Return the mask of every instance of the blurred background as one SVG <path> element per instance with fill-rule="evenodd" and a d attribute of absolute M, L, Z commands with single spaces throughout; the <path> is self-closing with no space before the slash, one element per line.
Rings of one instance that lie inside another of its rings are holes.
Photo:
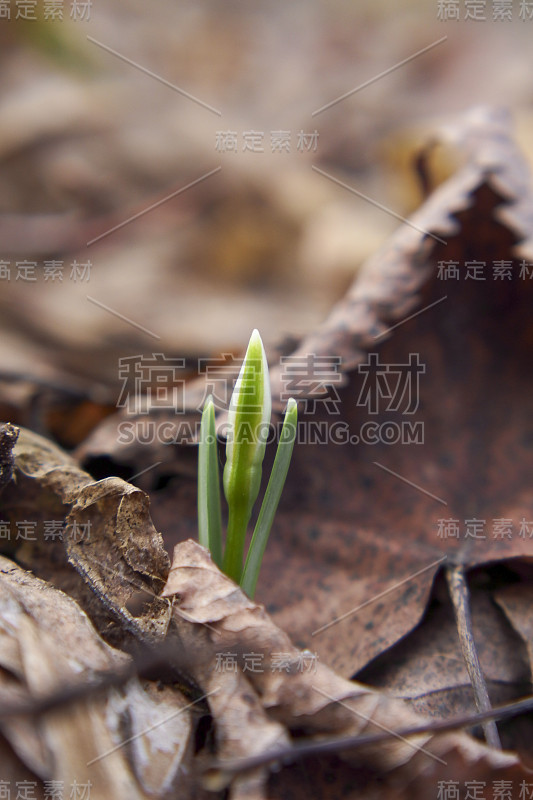
<path fill-rule="evenodd" d="M 83 407 L 81 415 L 66 415 L 60 404 L 49 412 L 46 426 L 65 446 L 76 446 L 99 420 L 114 409 L 121 388 L 118 359 L 154 353 L 183 358 L 194 373 L 197 358 L 242 351 L 253 327 L 259 328 L 268 348 L 316 328 L 356 276 L 358 268 L 402 222 L 380 206 L 406 216 L 423 202 L 425 192 L 455 169 L 453 148 L 434 144 L 434 132 L 468 108 L 480 105 L 506 106 L 512 111 L 519 143 L 532 156 L 533 2 L 512 2 L 339 0 L 244 2 L 203 0 L 187 4 L 172 0 L 94 0 L 90 2 L 9 0 L 0 3 L 0 406 L 1 418 L 27 425 L 43 391 Z M 426 153 L 430 173 L 417 171 L 421 153 Z"/>

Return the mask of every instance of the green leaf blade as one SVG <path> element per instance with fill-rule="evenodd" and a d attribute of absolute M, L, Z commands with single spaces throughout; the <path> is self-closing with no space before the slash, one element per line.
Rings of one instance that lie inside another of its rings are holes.
<path fill-rule="evenodd" d="M 238 583 L 241 579 L 246 533 L 252 510 L 260 489 L 262 466 L 270 424 L 271 404 L 270 386 L 266 356 L 259 332 L 255 329 L 251 336 L 243 363 L 231 398 L 228 416 L 226 454 L 227 458 L 223 478 L 224 491 L 228 506 L 228 525 L 223 570 Z"/>
<path fill-rule="evenodd" d="M 297 431 L 297 402 L 291 397 L 288 402 L 283 426 L 272 470 L 253 535 L 241 580 L 241 586 L 251 599 L 253 598 L 265 549 L 286 479 L 291 459 Z"/>
<path fill-rule="evenodd" d="M 220 567 L 222 563 L 222 525 L 217 446 L 213 398 L 209 395 L 204 406 L 201 422 L 198 458 L 198 528 L 199 542 L 210 551 L 214 562 Z"/>

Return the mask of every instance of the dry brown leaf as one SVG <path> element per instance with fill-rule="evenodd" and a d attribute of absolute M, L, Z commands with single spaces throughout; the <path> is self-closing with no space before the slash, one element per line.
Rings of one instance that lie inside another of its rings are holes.
<path fill-rule="evenodd" d="M 170 797 L 178 786 L 182 797 L 190 796 L 190 781 L 182 767 L 190 757 L 192 742 L 192 724 L 188 700 L 174 687 L 159 692 L 141 687 L 137 679 L 130 679 L 122 690 L 109 689 L 104 699 L 83 699 L 67 709 L 50 710 L 39 718 L 13 717 L 3 721 L 3 733 L 21 761 L 42 781 L 57 780 L 66 786 L 90 784 L 90 796 L 102 800 L 111 793 L 118 798 Z M 72 599 L 2 557 L 0 561 L 0 621 L 3 639 L 11 644 L 0 653 L 0 662 L 6 682 L 16 679 L 17 691 L 10 690 L 10 699 L 26 697 L 26 701 L 43 699 L 68 686 L 81 685 L 114 671 L 121 671 L 129 662 L 128 656 L 110 647 L 100 638 L 89 620 Z"/>
<path fill-rule="evenodd" d="M 154 528 L 149 515 L 149 499 L 142 491 L 118 478 L 110 478 L 95 482 L 62 450 L 38 435 L 22 428 L 15 451 L 16 480 L 7 487 L 2 498 L 3 515 L 9 527 L 9 545 L 19 560 L 41 576 L 49 579 L 90 604 L 93 591 L 99 600 L 91 604 L 94 612 L 104 607 L 107 613 L 138 635 L 141 630 L 145 637 L 161 636 L 167 625 L 161 616 L 157 629 L 152 605 L 168 607 L 156 598 L 168 570 L 168 556 L 163 547 L 161 536 Z M 89 593 L 67 562 L 67 558 L 93 590 Z M 31 526 L 25 540 L 17 525 L 23 519 Z M 132 598 L 141 600 L 131 613 L 127 606 Z M 55 528 L 49 524 L 56 521 Z"/>
<path fill-rule="evenodd" d="M 533 585 L 516 584 L 499 589 L 495 594 L 495 599 L 511 623 L 515 631 L 519 635 L 528 651 L 530 663 L 533 663 L 533 622 L 531 614 L 531 609 L 533 606 Z"/>
<path fill-rule="evenodd" d="M 303 342 L 296 353 L 341 354 L 345 365 L 354 368 L 366 359 L 368 351 L 378 353 L 381 364 L 405 364 L 410 353 L 418 353 L 427 373 L 420 378 L 419 409 L 414 419 L 425 424 L 423 445 L 296 446 L 282 517 L 265 560 L 262 595 L 278 622 L 300 642 L 316 647 L 335 668 L 348 676 L 402 637 L 420 620 L 440 558 L 470 566 L 533 555 L 533 539 L 518 536 L 521 518 L 531 519 L 533 510 L 528 477 L 533 466 L 527 439 L 531 424 L 527 400 L 529 393 L 530 309 L 533 283 L 519 278 L 517 242 L 529 240 L 533 232 L 533 209 L 527 172 L 510 139 L 505 116 L 479 113 L 452 132 L 470 155 L 465 168 L 437 190 L 411 222 L 445 240 L 446 246 L 405 225 L 385 249 L 369 262 L 347 296 L 318 331 Z M 355 370 L 342 394 L 341 419 L 354 434 L 372 417 L 357 404 L 364 376 Z M 312 632 L 395 586 L 399 588 L 313 638 Z M 465 260 L 490 264 L 488 279 L 483 282 L 465 280 Z M 464 538 L 465 519 L 486 519 L 486 539 Z M 451 260 L 461 264 L 461 280 L 439 280 L 438 263 Z M 440 518 L 460 520 L 461 538 L 438 538 Z M 510 260 L 514 266 L 512 281 L 492 280 L 492 263 Z M 513 536 L 492 537 L 492 519 L 511 519 Z M 381 412 L 372 421 L 401 421 L 401 417 Z M 403 581 L 426 567 L 426 572 L 402 585 Z M 327 414 L 320 414 L 314 420 L 328 424 Z M 399 322 L 399 327 L 375 339 Z"/>
<path fill-rule="evenodd" d="M 176 619 L 182 644 L 186 642 L 186 652 L 192 652 L 200 646 L 205 661 L 211 665 L 208 675 L 204 667 L 195 669 L 195 678 L 204 690 L 217 683 L 222 693 L 209 701 L 219 704 L 218 720 L 223 705 L 226 724 L 230 724 L 235 710 L 237 715 L 236 730 L 241 722 L 242 691 L 248 694 L 247 705 L 254 710 L 255 724 L 262 714 L 254 707 L 258 701 L 269 717 L 283 724 L 290 733 L 311 736 L 363 734 L 377 730 L 394 730 L 421 720 L 403 702 L 379 693 L 366 686 L 348 681 L 335 674 L 326 665 L 295 648 L 286 634 L 273 623 L 260 605 L 254 604 L 225 576 L 218 571 L 206 550 L 192 540 L 176 546 L 170 574 L 162 596 L 175 597 L 173 612 Z M 383 775 L 400 769 L 404 785 L 419 779 L 427 786 L 444 779 L 451 762 L 456 776 L 496 775 L 499 771 L 515 778 L 522 773 L 514 756 L 493 751 L 462 733 L 435 735 L 427 733 L 409 740 L 398 738 L 378 748 L 366 748 L 364 755 L 343 753 L 354 765 L 368 764 Z M 221 762 L 257 752 L 277 751 L 284 739 L 278 735 L 257 749 L 255 739 L 241 736 L 228 742 L 225 737 L 227 729 L 224 725 L 217 755 Z M 223 658 L 229 654 L 235 657 L 228 670 Z M 255 667 L 250 668 L 250 654 L 256 655 Z M 238 678 L 244 678 L 245 691 Z"/>
<path fill-rule="evenodd" d="M 421 624 L 397 644 L 375 659 L 357 675 L 357 679 L 370 684 L 389 694 L 407 699 L 416 711 L 427 716 L 444 717 L 471 713 L 473 706 L 473 693 L 457 633 L 457 627 L 449 601 L 443 591 L 436 592 Z M 510 627 L 488 593 L 478 586 L 471 591 L 471 605 L 473 621 L 473 632 L 483 673 L 487 682 L 490 696 L 494 705 L 501 705 L 516 697 L 528 695 L 531 684 L 531 669 L 527 651 L 517 635 Z M 507 749 L 512 749 L 513 741 L 507 738 L 503 740 Z M 527 594 L 527 588 L 522 584 L 517 591 Z"/>

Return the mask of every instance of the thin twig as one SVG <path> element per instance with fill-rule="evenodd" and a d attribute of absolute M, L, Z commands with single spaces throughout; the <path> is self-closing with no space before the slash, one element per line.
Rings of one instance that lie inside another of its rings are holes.
<path fill-rule="evenodd" d="M 9 718 L 21 716 L 37 716 L 104 693 L 109 689 L 123 686 L 136 675 L 144 676 L 151 680 L 170 675 L 174 683 L 178 683 L 180 690 L 188 697 L 199 697 L 203 691 L 189 675 L 191 665 L 177 643 L 160 645 L 156 647 L 144 645 L 137 646 L 135 653 L 129 653 L 132 661 L 121 669 L 114 669 L 86 682 L 78 681 L 65 685 L 43 697 L 26 697 L 8 702 L 0 703 L 0 721 Z"/>
<path fill-rule="evenodd" d="M 469 591 L 463 566 L 457 565 L 447 569 L 446 573 L 448 585 L 463 654 L 469 676 L 473 687 L 475 704 L 479 712 L 487 712 L 492 708 L 484 676 L 481 667 L 473 635 Z M 501 749 L 501 744 L 495 720 L 489 720 L 482 726 L 487 743 L 497 749 Z"/>
<path fill-rule="evenodd" d="M 249 758 L 213 763 L 205 770 L 206 784 L 210 787 L 227 785 L 235 775 L 274 763 L 286 765 L 311 757 L 338 753 L 347 750 L 355 750 L 370 746 L 378 745 L 398 737 L 406 738 L 411 736 L 452 732 L 497 719 L 504 719 L 533 711 L 533 695 L 509 704 L 476 714 L 414 726 L 393 731 L 361 736 L 342 737 L 286 746 L 276 751 L 265 752 Z"/>

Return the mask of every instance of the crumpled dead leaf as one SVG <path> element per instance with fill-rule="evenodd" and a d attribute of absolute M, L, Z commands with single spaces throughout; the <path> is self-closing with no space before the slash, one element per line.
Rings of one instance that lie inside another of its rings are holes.
<path fill-rule="evenodd" d="M 217 721 L 226 718 L 228 727 L 235 708 L 236 693 L 246 692 L 248 706 L 254 708 L 254 721 L 260 719 L 254 701 L 260 704 L 269 717 L 284 725 L 289 733 L 310 736 L 362 734 L 376 729 L 390 731 L 420 720 L 401 700 L 395 700 L 366 686 L 345 680 L 311 654 L 296 649 L 287 635 L 273 623 L 261 606 L 251 602 L 213 563 L 207 551 L 192 540 L 176 545 L 168 581 L 162 596 L 175 597 L 172 615 L 179 620 L 179 628 L 191 641 L 186 650 L 192 649 L 194 637 L 201 636 L 203 658 L 212 666 L 207 675 L 195 671 L 195 677 L 204 688 L 215 685 L 219 688 Z M 407 784 L 422 777 L 429 787 L 448 772 L 448 759 L 454 763 L 454 777 L 496 774 L 501 770 L 516 777 L 522 772 L 513 756 L 493 751 L 462 733 L 433 736 L 429 733 L 409 740 L 398 738 L 379 748 L 366 747 L 363 758 L 383 775 L 401 768 L 403 781 Z M 221 750 L 216 754 L 223 774 L 225 759 L 233 760 L 266 751 L 265 742 L 246 736 L 226 738 L 227 725 L 222 724 Z M 279 734 L 270 741 L 270 747 L 276 754 L 285 740 Z M 362 755 L 343 753 L 344 758 L 357 765 L 362 763 Z M 224 666 L 224 656 L 233 655 L 229 669 Z M 184 628 L 183 620 L 200 627 Z M 262 797 L 259 785 L 255 784 L 256 797 Z M 250 657 L 253 653 L 255 667 L 250 668 Z M 226 677 L 229 672 L 232 676 L 228 688 Z M 235 783 L 236 791 L 239 786 L 240 775 Z"/>
<path fill-rule="evenodd" d="M 22 428 L 16 448 L 16 480 L 6 488 L 2 498 L 2 511 L 9 527 L 8 546 L 22 563 L 91 605 L 95 613 L 102 613 L 102 606 L 115 622 L 147 637 L 161 637 L 166 628 L 162 620 L 160 630 L 155 628 L 153 606 L 168 606 L 156 598 L 168 571 L 168 556 L 163 547 L 161 535 L 155 530 L 149 515 L 149 499 L 144 492 L 118 478 L 109 478 L 96 482 L 69 456 L 46 439 Z M 132 598 L 142 600 L 132 614 L 127 606 Z M 27 524 L 21 531 L 20 520 L 25 520 Z M 86 591 L 86 582 L 91 588 L 91 594 Z M 99 600 L 94 604 L 93 592 Z M 77 573 L 86 580 L 79 580 Z"/>
<path fill-rule="evenodd" d="M 383 655 L 376 658 L 357 675 L 358 679 L 392 695 L 407 699 L 418 713 L 439 717 L 445 713 L 459 715 L 471 709 L 472 688 L 461 650 L 453 612 L 442 588 L 438 586 L 422 622 L 416 629 Z M 484 676 L 490 689 L 490 696 L 495 705 L 503 704 L 516 697 L 527 695 L 530 689 L 531 670 L 527 650 L 509 625 L 489 594 L 479 586 L 472 589 L 470 594 L 474 635 Z M 523 584 L 512 587 L 518 596 L 527 595 L 527 587 Z M 506 746 L 511 750 L 511 742 L 507 739 Z"/>
<path fill-rule="evenodd" d="M 142 798 L 167 796 L 179 786 L 180 797 L 190 797 L 191 785 L 183 766 L 191 754 L 193 726 L 190 714 L 183 713 L 191 704 L 176 688 L 157 691 L 153 685 L 147 691 L 136 678 L 130 678 L 122 689 L 110 688 L 104 698 L 81 699 L 67 708 L 51 710 L 36 719 L 24 716 L 9 717 L 2 722 L 2 733 L 20 760 L 42 781 L 60 781 L 67 787 L 89 785 L 90 797 Z M 100 638 L 86 615 L 71 598 L 18 567 L 5 557 L 0 562 L 0 662 L 2 669 L 1 696 L 25 702 L 42 699 L 68 686 L 82 685 L 114 671 L 123 671 L 130 661 L 127 655 L 110 647 Z"/>

